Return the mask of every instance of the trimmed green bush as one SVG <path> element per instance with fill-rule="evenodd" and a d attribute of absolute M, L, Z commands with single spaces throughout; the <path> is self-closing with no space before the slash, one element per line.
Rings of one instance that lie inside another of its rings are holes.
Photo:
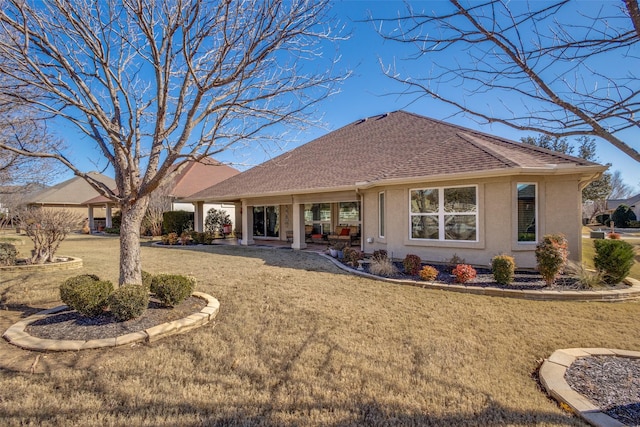
<path fill-rule="evenodd" d="M 494 257 L 491 262 L 494 279 L 498 284 L 504 285 L 508 285 L 514 281 L 515 275 L 515 262 L 513 257 L 503 254 Z"/>
<path fill-rule="evenodd" d="M 148 290 L 144 286 L 136 285 L 123 285 L 111 294 L 109 301 L 110 310 L 115 319 L 119 321 L 125 321 L 139 317 L 144 313 L 148 306 L 149 298 Z"/>
<path fill-rule="evenodd" d="M 622 240 L 597 239 L 593 241 L 596 253 L 594 257 L 594 264 L 597 270 L 604 274 L 604 281 L 609 284 L 616 284 L 622 281 L 629 273 L 634 261 L 634 249 L 632 245 Z"/>
<path fill-rule="evenodd" d="M 163 213 L 163 230 L 164 234 L 175 233 L 179 236 L 183 231 L 188 231 L 193 228 L 194 218 L 194 212 L 178 211 L 168 211 Z"/>
<path fill-rule="evenodd" d="M 636 221 L 637 219 L 635 214 L 631 208 L 627 205 L 621 204 L 616 209 L 611 216 L 611 219 L 614 223 L 615 227 L 624 228 L 630 228 L 630 221 Z"/>
<path fill-rule="evenodd" d="M 195 288 L 195 278 L 171 274 L 158 274 L 153 277 L 151 285 L 151 292 L 166 306 L 172 307 L 183 301 L 191 295 Z"/>
<path fill-rule="evenodd" d="M 109 304 L 109 297 L 113 292 L 114 288 L 112 283 L 108 281 L 100 281 L 98 277 L 94 275 L 80 275 L 68 279 L 60 285 L 60 296 L 62 301 L 71 308 L 88 317 L 95 317 L 103 313 Z"/>
<path fill-rule="evenodd" d="M 9 243 L 4 243 L 0 243 L 0 265 L 7 266 L 16 265 L 17 251 L 15 246 Z"/>
<path fill-rule="evenodd" d="M 142 284 L 144 288 L 148 291 L 150 290 L 153 277 L 153 275 L 143 270 L 141 271 L 142 279 Z"/>
<path fill-rule="evenodd" d="M 405 273 L 411 275 L 418 275 L 421 269 L 422 265 L 421 266 L 422 260 L 418 255 L 411 254 L 407 254 L 403 261 L 403 265 Z"/>

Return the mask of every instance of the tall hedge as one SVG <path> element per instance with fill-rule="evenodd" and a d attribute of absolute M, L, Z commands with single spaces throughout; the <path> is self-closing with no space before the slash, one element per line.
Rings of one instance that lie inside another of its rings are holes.
<path fill-rule="evenodd" d="M 193 229 L 194 219 L 194 213 L 185 211 L 168 211 L 163 213 L 163 234 L 176 233 L 179 235 L 184 231 Z"/>
<path fill-rule="evenodd" d="M 616 209 L 611 216 L 611 220 L 615 223 L 615 227 L 626 228 L 630 227 L 630 222 L 637 220 L 636 216 L 629 206 L 621 204 Z"/>
<path fill-rule="evenodd" d="M 604 273 L 604 280 L 609 284 L 615 284 L 621 282 L 629 273 L 633 265 L 635 256 L 633 246 L 627 242 L 620 240 L 598 239 L 593 241 L 595 247 L 596 253 L 594 257 L 594 264 L 596 269 Z"/>

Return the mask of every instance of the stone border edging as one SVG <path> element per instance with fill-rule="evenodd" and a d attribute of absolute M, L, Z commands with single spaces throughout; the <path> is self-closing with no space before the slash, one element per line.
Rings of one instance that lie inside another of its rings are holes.
<path fill-rule="evenodd" d="M 45 264 L 31 264 L 8 266 L 0 266 L 0 271 L 3 272 L 36 271 L 41 271 L 45 270 L 50 271 L 59 271 L 83 268 L 83 260 L 77 257 L 63 256 L 56 256 L 56 258 L 66 258 L 69 260 Z"/>
<path fill-rule="evenodd" d="M 25 333 L 25 328 L 30 324 L 51 314 L 66 310 L 67 306 L 63 305 L 39 312 L 16 323 L 5 331 L 3 338 L 12 344 L 27 350 L 44 351 L 73 351 L 109 347 L 113 347 L 140 342 L 153 342 L 165 337 L 184 332 L 204 325 L 217 316 L 220 305 L 218 300 L 207 294 L 200 292 L 195 292 L 191 295 L 204 300 L 208 303 L 201 311 L 180 319 L 170 322 L 157 325 L 142 331 L 134 332 L 122 336 L 84 341 L 80 340 L 58 340 L 38 338 Z"/>
<path fill-rule="evenodd" d="M 616 349 L 594 348 L 569 348 L 555 351 L 549 358 L 544 361 L 539 371 L 540 381 L 548 393 L 556 400 L 568 406 L 571 410 L 593 426 L 600 427 L 626 427 L 623 423 L 609 416 L 582 395 L 571 388 L 565 379 L 565 374 L 570 365 L 578 358 L 592 356 L 613 356 L 633 358 L 640 358 L 640 352 Z"/>
<path fill-rule="evenodd" d="M 331 261 L 339 268 L 350 273 L 373 279 L 391 283 L 416 285 L 425 288 L 473 294 L 535 300 L 552 301 L 552 300 L 569 301 L 616 302 L 640 298 L 640 281 L 629 277 L 623 281 L 631 286 L 625 289 L 602 290 L 594 291 L 565 290 L 561 291 L 547 290 L 515 290 L 492 287 L 479 287 L 431 282 L 418 282 L 410 280 L 387 278 L 378 276 L 346 266 L 338 260 L 324 253 L 316 252 L 321 256 Z"/>

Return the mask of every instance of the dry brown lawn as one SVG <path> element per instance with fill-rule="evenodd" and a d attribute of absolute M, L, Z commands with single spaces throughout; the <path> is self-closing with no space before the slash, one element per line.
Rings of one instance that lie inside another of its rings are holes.
<path fill-rule="evenodd" d="M 304 252 L 216 246 L 198 249 L 156 248 L 143 245 L 143 268 L 153 273 L 165 272 L 192 273 L 199 279 L 198 289 L 219 298 L 221 309 L 216 321 L 196 330 L 154 343 L 111 349 L 42 354 L 18 349 L 2 341 L 0 345 L 0 412 L 3 425 L 164 426 L 231 425 L 343 426 L 356 425 L 465 425 L 564 426 L 585 425 L 562 410 L 540 390 L 534 376 L 540 361 L 561 347 L 604 347 L 640 350 L 640 336 L 637 332 L 640 302 L 611 303 L 540 302 L 460 294 L 396 285 L 347 275 L 318 255 Z M 106 279 L 117 280 L 117 239 L 75 235 L 64 243 L 60 253 L 84 258 L 84 269 L 66 272 L 1 275 L 0 284 L 1 299 L 0 324 L 2 330 L 33 310 L 59 305 L 56 288 L 63 278 L 82 273 L 95 273 Z M 37 357 L 34 374 L 28 372 Z"/>

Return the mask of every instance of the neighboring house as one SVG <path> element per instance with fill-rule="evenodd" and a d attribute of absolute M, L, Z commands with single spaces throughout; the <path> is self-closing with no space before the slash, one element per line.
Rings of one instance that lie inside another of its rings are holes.
<path fill-rule="evenodd" d="M 15 211 L 25 204 L 34 193 L 40 192 L 47 188 L 45 185 L 38 183 L 28 183 L 28 184 L 12 186 L 0 186 L 0 226 L 4 225 L 10 222 L 10 218 L 15 214 Z"/>
<path fill-rule="evenodd" d="M 156 191 L 160 203 L 165 211 L 174 210 L 181 210 L 193 212 L 195 208 L 193 203 L 184 203 L 180 199 L 213 185 L 239 173 L 239 171 L 210 158 L 206 158 L 199 162 L 189 162 L 172 181 Z M 116 207 L 115 203 L 103 196 L 98 196 L 84 201 L 89 208 L 90 226 L 92 230 L 96 228 L 92 216 L 95 209 L 104 209 L 106 213 L 106 227 L 111 227 L 111 213 Z M 212 203 L 201 206 L 201 211 L 195 213 L 202 215 L 212 208 L 223 209 L 234 219 L 235 215 L 235 204 Z"/>
<path fill-rule="evenodd" d="M 403 111 L 399 111 L 357 121 L 184 199 L 199 206 L 205 203 L 236 203 L 243 245 L 249 245 L 260 239 L 291 239 L 293 249 L 303 249 L 309 233 L 324 236 L 336 231 L 337 226 L 352 226 L 359 231 L 360 239 L 353 242 L 367 253 L 383 248 L 396 259 L 415 253 L 425 261 L 439 262 L 450 259 L 454 254 L 472 264 L 488 265 L 493 256 L 504 253 L 514 255 L 518 267 L 535 268 L 535 246 L 544 234 L 564 232 L 569 242 L 570 258 L 579 260 L 581 256 L 581 189 L 606 171 L 604 166 L 578 158 L 497 137 Z"/>
<path fill-rule="evenodd" d="M 76 176 L 68 180 L 47 188 L 35 194 L 28 199 L 27 203 L 28 205 L 45 207 L 55 209 L 63 209 L 76 212 L 84 217 L 88 217 L 91 223 L 93 223 L 94 218 L 111 219 L 110 207 L 103 204 L 97 207 L 98 211 L 96 214 L 91 208 L 88 216 L 86 201 L 99 195 L 99 193 L 82 178 Z M 110 187 L 115 187 L 115 181 L 111 178 L 96 172 L 89 172 L 88 175 Z"/>
<path fill-rule="evenodd" d="M 630 207 L 635 214 L 636 218 L 640 219 L 640 193 L 637 194 L 626 199 L 611 199 L 607 200 L 607 210 L 610 214 L 614 212 L 617 208 L 619 206 L 623 204 Z"/>

